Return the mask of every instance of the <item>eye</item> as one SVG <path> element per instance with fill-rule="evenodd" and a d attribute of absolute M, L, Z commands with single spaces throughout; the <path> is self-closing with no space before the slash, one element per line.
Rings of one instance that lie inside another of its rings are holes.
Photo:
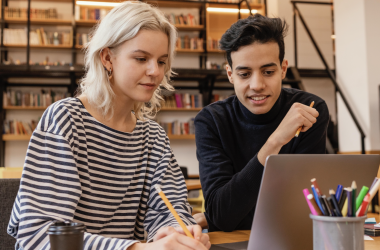
<path fill-rule="evenodd" d="M 135 59 L 139 62 L 145 62 L 147 60 L 144 58 L 137 58 Z"/>
<path fill-rule="evenodd" d="M 274 74 L 274 71 L 272 70 L 267 70 L 263 72 L 263 75 L 268 76 L 270 76 Z"/>
<path fill-rule="evenodd" d="M 159 64 L 162 65 L 166 65 L 166 62 L 164 61 L 159 61 Z"/>
<path fill-rule="evenodd" d="M 239 77 L 244 78 L 248 78 L 250 75 L 250 73 L 241 73 L 240 72 Z"/>

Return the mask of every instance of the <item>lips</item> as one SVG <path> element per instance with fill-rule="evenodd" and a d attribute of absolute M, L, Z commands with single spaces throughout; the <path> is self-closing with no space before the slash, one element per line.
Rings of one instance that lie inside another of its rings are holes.
<path fill-rule="evenodd" d="M 256 96 L 252 96 L 248 97 L 249 101 L 254 104 L 257 105 L 264 104 L 267 100 L 270 97 L 267 95 L 254 95 Z"/>

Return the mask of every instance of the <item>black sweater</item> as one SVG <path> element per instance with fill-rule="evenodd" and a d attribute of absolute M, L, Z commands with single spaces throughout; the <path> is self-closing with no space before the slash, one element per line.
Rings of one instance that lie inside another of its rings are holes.
<path fill-rule="evenodd" d="M 320 98 L 312 94 L 294 89 L 282 89 L 280 96 L 268 114 L 256 115 L 243 106 L 235 95 L 225 100 L 214 103 L 204 108 L 195 118 L 196 143 L 202 189 L 205 197 L 206 216 L 210 231 L 250 230 L 252 223 L 264 167 L 258 160 L 257 154 L 269 137 L 277 128 L 291 107 L 293 103 L 297 102 L 307 105 L 314 101 L 314 108 L 320 113 L 316 123 L 305 133 L 301 132 L 299 138 L 294 138 L 287 144 L 282 147 L 280 154 L 324 154 L 326 150 L 326 137 L 329 113 L 326 103 Z"/>

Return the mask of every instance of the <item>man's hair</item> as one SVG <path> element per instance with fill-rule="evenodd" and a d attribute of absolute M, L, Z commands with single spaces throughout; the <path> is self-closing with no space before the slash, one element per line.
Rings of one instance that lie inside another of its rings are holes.
<path fill-rule="evenodd" d="M 223 35 L 220 41 L 220 49 L 226 51 L 226 55 L 228 63 L 232 69 L 231 52 L 236 51 L 241 47 L 249 45 L 259 41 L 259 43 L 276 42 L 279 46 L 279 59 L 281 64 L 283 60 L 285 52 L 284 39 L 286 35 L 288 28 L 287 23 L 279 18 L 271 18 L 263 16 L 259 14 L 256 14 L 245 19 L 242 19 L 233 24 Z"/>

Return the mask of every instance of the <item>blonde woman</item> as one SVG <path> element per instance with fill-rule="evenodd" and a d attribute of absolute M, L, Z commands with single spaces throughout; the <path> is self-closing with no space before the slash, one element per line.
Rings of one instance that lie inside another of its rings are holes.
<path fill-rule="evenodd" d="M 171 150 L 168 138 L 162 128 L 147 117 L 151 118 L 159 107 L 160 93 L 161 88 L 172 90 L 169 82 L 176 38 L 176 30 L 155 7 L 140 2 L 124 2 L 110 12 L 97 27 L 90 42 L 87 46 L 85 60 L 86 74 L 80 84 L 80 93 L 78 98 L 68 98 L 53 104 L 45 112 L 30 141 L 25 162 L 20 186 L 8 227 L 8 233 L 17 238 L 16 249 L 50 249 L 49 239 L 45 232 L 53 220 L 82 222 L 88 227 L 84 239 L 84 249 L 187 249 L 210 249 L 209 235 L 202 234 L 199 226 L 195 225 L 187 199 L 187 192 L 183 176 Z M 159 184 L 185 223 L 193 234 L 195 239 L 188 238 L 179 228 L 176 221 L 158 195 L 154 188 L 154 184 Z M 149 244 L 140 243 L 146 232 Z"/>

